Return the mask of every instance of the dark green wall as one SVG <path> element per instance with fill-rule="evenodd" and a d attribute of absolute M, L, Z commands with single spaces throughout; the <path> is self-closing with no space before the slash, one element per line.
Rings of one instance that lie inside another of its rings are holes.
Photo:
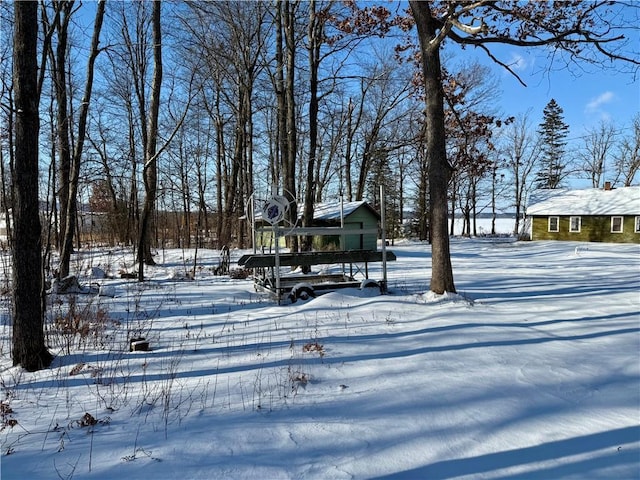
<path fill-rule="evenodd" d="M 344 221 L 344 225 L 345 229 L 378 229 L 378 217 L 371 209 L 364 205 L 360 205 L 356 210 L 345 216 Z M 345 246 L 344 250 L 377 250 L 377 245 L 378 237 L 377 233 L 364 234 L 352 235 L 344 234 Z M 340 236 L 317 235 L 313 237 L 313 248 L 316 250 L 340 250 Z M 274 247 L 273 233 L 269 231 L 257 233 L 256 243 L 258 247 Z M 314 220 L 314 227 L 339 227 L 341 222 L 337 219 L 333 219 L 328 221 Z M 280 247 L 286 247 L 286 242 L 285 237 L 280 237 Z M 282 228 L 283 232 L 287 229 Z"/>
<path fill-rule="evenodd" d="M 364 206 L 361 206 L 345 217 L 345 229 L 369 229 L 378 227 L 378 217 L 369 209 Z M 345 235 L 345 250 L 377 250 L 377 244 L 378 236 L 374 232 L 373 234 L 355 235 Z M 320 250 L 332 249 L 336 250 L 340 248 L 340 236 L 315 236 L 313 242 L 315 249 Z M 337 223 L 331 226 L 339 226 Z"/>

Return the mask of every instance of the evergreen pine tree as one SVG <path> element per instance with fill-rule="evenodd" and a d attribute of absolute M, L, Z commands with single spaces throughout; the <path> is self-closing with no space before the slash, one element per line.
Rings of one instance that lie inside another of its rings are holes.
<path fill-rule="evenodd" d="M 541 167 L 536 177 L 536 187 L 541 188 L 554 189 L 559 187 L 564 175 L 563 172 L 566 166 L 566 162 L 564 158 L 566 143 L 566 139 L 569 129 L 568 125 L 563 122 L 563 110 L 557 103 L 555 99 L 551 99 L 543 110 L 544 120 L 539 126 L 538 132 L 541 137 L 542 150 L 541 161 Z"/>
<path fill-rule="evenodd" d="M 386 226 L 388 237 L 392 239 L 396 237 L 398 233 L 400 216 L 399 208 L 400 202 L 397 176 L 391 168 L 388 149 L 376 149 L 372 152 L 371 167 L 367 177 L 366 196 L 369 202 L 380 214 L 382 201 L 380 197 L 380 186 L 384 186 Z"/>

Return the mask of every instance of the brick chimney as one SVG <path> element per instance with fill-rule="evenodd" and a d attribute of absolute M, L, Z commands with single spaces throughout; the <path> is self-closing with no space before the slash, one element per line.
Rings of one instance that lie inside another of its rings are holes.
<path fill-rule="evenodd" d="M 604 190 L 607 191 L 611 190 L 612 189 L 611 182 L 607 181 L 604 184 Z"/>

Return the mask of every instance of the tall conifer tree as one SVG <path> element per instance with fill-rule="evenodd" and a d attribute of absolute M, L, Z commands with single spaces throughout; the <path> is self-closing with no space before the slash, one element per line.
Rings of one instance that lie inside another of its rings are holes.
<path fill-rule="evenodd" d="M 565 148 L 567 144 L 566 140 L 569 130 L 569 126 L 564 123 L 563 110 L 557 103 L 555 99 L 551 99 L 545 107 L 543 111 L 544 118 L 538 129 L 541 140 L 542 149 L 541 166 L 536 178 L 536 186 L 540 188 L 555 189 L 559 187 L 564 176 L 564 171 L 567 164 L 565 158 Z"/>

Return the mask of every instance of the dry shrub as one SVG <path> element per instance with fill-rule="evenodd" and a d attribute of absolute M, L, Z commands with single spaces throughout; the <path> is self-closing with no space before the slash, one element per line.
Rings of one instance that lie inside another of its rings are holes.
<path fill-rule="evenodd" d="M 323 345 L 318 343 L 319 342 L 309 342 L 303 346 L 303 352 L 316 352 L 321 356 L 319 357 L 323 357 L 325 353 L 324 350 Z"/>
<path fill-rule="evenodd" d="M 6 427 L 12 428 L 18 424 L 18 422 L 13 416 L 14 412 L 9 403 L 5 402 L 0 402 L 0 431 L 3 431 Z"/>
<path fill-rule="evenodd" d="M 239 268 L 236 268 L 229 270 L 229 277 L 232 279 L 244 279 L 248 278 L 251 274 L 251 270 L 249 269 Z"/>
<path fill-rule="evenodd" d="M 81 418 L 70 423 L 69 428 L 75 428 L 77 427 L 82 428 L 94 426 L 99 424 L 102 425 L 108 425 L 111 421 L 110 417 L 106 417 L 101 419 L 97 419 L 92 415 L 90 413 L 86 412 Z"/>
<path fill-rule="evenodd" d="M 55 337 L 50 340 L 55 344 L 56 340 L 66 348 L 68 355 L 72 347 L 79 348 L 90 346 L 97 348 L 103 348 L 110 344 L 111 339 L 108 334 L 109 327 L 116 327 L 120 325 L 119 321 L 111 318 L 107 309 L 99 305 L 94 305 L 92 301 L 80 304 L 75 296 L 69 296 L 66 310 L 63 302 L 59 300 L 55 302 L 56 310 L 52 316 L 52 333 Z"/>

